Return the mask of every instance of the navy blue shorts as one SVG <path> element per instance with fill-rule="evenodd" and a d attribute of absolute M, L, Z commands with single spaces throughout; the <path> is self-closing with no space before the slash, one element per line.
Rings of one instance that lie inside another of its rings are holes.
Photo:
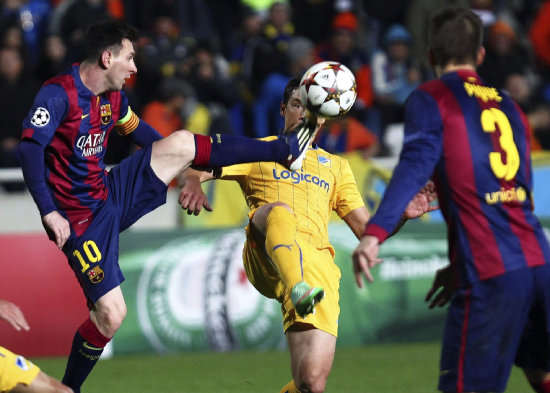
<path fill-rule="evenodd" d="M 138 150 L 110 171 L 107 178 L 108 196 L 106 201 L 95 214 L 92 222 L 83 235 L 69 240 L 62 249 L 65 254 L 84 292 L 90 307 L 102 296 L 122 283 L 124 278 L 118 262 L 119 252 L 119 233 L 128 228 L 140 218 L 166 202 L 166 196 L 167 186 L 156 175 L 150 166 L 151 152 L 152 146 Z"/>
<path fill-rule="evenodd" d="M 472 286 L 458 290 L 452 300 L 448 310 L 442 349 L 440 369 L 439 390 L 446 392 L 504 392 L 521 341 L 523 333 L 528 325 L 527 321 L 533 317 L 533 308 L 540 298 L 550 299 L 550 270 L 548 265 L 539 267 L 515 270 L 494 278 L 474 283 Z M 544 319 L 548 320 L 548 301 L 539 310 L 539 316 L 544 314 Z M 532 348 L 525 342 L 524 353 L 529 357 L 528 350 Z M 541 340 L 548 342 L 548 334 L 546 330 Z"/>
<path fill-rule="evenodd" d="M 515 362 L 517 366 L 529 369 L 542 369 L 550 373 L 550 311 L 550 271 L 550 266 L 545 265 L 540 267 L 534 268 L 537 294 L 535 302 L 530 312 L 526 327 L 523 333 L 522 338 Z"/>

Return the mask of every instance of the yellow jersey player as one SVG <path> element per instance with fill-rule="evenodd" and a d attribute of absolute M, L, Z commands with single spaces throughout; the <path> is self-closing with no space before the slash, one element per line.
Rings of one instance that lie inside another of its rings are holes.
<path fill-rule="evenodd" d="M 22 356 L 13 353 L 0 345 L 0 393 L 8 392 L 19 393 L 72 393 L 71 389 L 60 382 L 41 371 L 40 368 Z M 0 299 L 0 319 L 3 319 L 18 331 L 28 331 L 30 328 L 21 310 L 14 304 L 6 300 Z"/>
<path fill-rule="evenodd" d="M 359 239 L 369 218 L 369 213 L 364 204 L 347 160 L 311 145 L 307 152 L 300 171 L 291 172 L 276 162 L 258 162 L 225 167 L 218 173 L 186 171 L 184 175 L 185 184 L 180 194 L 179 202 L 183 208 L 196 214 L 204 207 L 211 209 L 200 187 L 200 182 L 216 178 L 238 181 L 250 210 L 243 255 L 244 266 L 249 280 L 262 295 L 277 299 L 281 304 L 284 329 L 290 349 L 292 380 L 282 388 L 281 393 L 312 392 L 323 392 L 334 359 L 339 315 L 339 281 L 341 273 L 334 261 L 334 249 L 328 238 L 328 224 L 332 211 L 336 212 Z M 306 112 L 300 100 L 299 89 L 299 78 L 292 78 L 286 86 L 279 113 L 285 117 L 285 130 L 305 119 Z M 431 193 L 417 195 L 406 214 L 416 217 L 428 211 Z M 318 119 L 317 128 L 322 125 L 323 119 Z"/>

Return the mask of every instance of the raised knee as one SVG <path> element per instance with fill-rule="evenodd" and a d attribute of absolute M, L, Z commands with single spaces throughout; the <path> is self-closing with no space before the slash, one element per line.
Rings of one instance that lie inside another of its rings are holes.
<path fill-rule="evenodd" d="M 182 160 L 193 159 L 195 154 L 195 147 L 194 134 L 189 131 L 185 130 L 178 130 L 167 136 L 170 140 L 170 145 L 173 150 L 173 154 L 179 156 Z"/>
<path fill-rule="evenodd" d="M 290 213 L 294 213 L 293 212 L 290 206 L 283 202 L 274 202 L 269 204 L 269 211 L 273 210 L 276 207 L 281 207 L 287 209 Z"/>

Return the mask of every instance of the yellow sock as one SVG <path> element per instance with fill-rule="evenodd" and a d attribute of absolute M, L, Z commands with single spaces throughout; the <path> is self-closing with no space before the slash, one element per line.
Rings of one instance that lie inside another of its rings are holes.
<path fill-rule="evenodd" d="M 302 254 L 298 244 L 295 239 L 297 226 L 295 216 L 283 206 L 275 206 L 270 212 L 266 220 L 266 251 L 279 273 L 283 281 L 288 288 L 292 288 L 297 283 L 303 280 L 302 263 Z"/>
<path fill-rule="evenodd" d="M 300 392 L 297 388 L 293 380 L 291 381 L 283 387 L 279 393 L 300 393 Z"/>

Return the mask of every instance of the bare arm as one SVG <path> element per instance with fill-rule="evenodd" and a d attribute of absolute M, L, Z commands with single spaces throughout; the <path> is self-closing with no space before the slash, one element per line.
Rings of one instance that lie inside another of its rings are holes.
<path fill-rule="evenodd" d="M 346 215 L 343 219 L 359 240 L 363 241 L 362 237 L 367 223 L 370 218 L 370 214 L 365 206 L 352 211 Z M 370 271 L 371 266 L 367 263 L 364 263 L 353 257 L 353 269 L 356 281 L 359 288 L 363 288 L 363 281 L 362 274 L 366 277 L 368 282 L 373 282 L 374 280 Z"/>
<path fill-rule="evenodd" d="M 378 257 L 380 244 L 378 239 L 373 236 L 363 236 L 364 231 L 360 233 L 360 242 L 352 255 L 353 264 L 356 281 L 359 288 L 363 288 L 362 272 L 369 282 L 374 282 L 370 269 L 383 261 Z M 420 217 L 424 214 L 438 209 L 438 206 L 434 206 L 430 205 L 437 197 L 434 184 L 430 182 L 419 191 L 408 204 L 399 224 L 392 234 L 395 234 L 404 224 L 408 219 Z"/>
<path fill-rule="evenodd" d="M 346 224 L 347 224 L 358 239 L 360 239 L 363 234 L 365 227 L 367 223 L 370 218 L 370 214 L 365 206 L 356 209 L 347 214 L 343 219 Z"/>

